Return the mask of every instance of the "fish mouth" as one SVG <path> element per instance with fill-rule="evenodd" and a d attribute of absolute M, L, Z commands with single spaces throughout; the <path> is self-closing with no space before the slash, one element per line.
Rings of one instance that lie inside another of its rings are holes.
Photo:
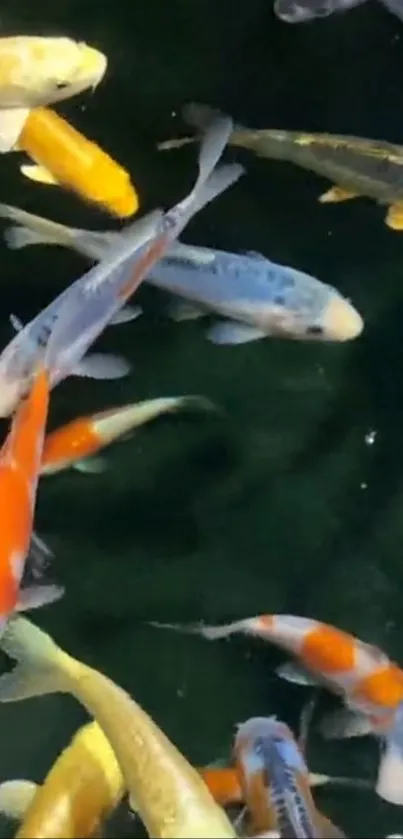
<path fill-rule="evenodd" d="M 362 332 L 364 327 L 364 323 L 363 319 L 359 313 L 349 301 L 340 296 L 334 295 L 329 302 L 321 319 L 320 325 L 322 329 L 322 337 L 326 340 L 340 341 L 340 342 L 352 340 L 358 337 Z"/>

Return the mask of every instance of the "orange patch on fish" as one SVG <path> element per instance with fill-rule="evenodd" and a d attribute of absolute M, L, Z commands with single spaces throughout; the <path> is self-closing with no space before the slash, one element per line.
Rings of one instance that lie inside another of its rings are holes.
<path fill-rule="evenodd" d="M 80 459 L 89 456 L 97 451 L 102 443 L 100 436 L 97 433 L 92 422 L 87 418 L 79 418 L 56 430 L 47 435 L 45 440 L 42 458 L 42 468 L 65 461 Z"/>
<path fill-rule="evenodd" d="M 221 768 L 204 768 L 198 770 L 214 798 L 217 803 L 224 807 L 232 804 L 241 803 L 243 798 L 239 776 L 237 770 L 232 767 L 225 767 Z"/>
<path fill-rule="evenodd" d="M 372 674 L 360 680 L 355 689 L 351 694 L 351 699 L 364 699 L 382 707 L 393 708 L 399 704 L 403 699 L 403 671 L 395 665 L 386 665 L 386 666 Z"/>
<path fill-rule="evenodd" d="M 261 771 L 254 773 L 246 773 L 243 768 L 242 758 L 241 755 L 237 761 L 237 767 L 239 774 L 242 790 L 244 800 L 248 810 L 253 827 L 253 834 L 260 833 L 276 829 L 277 826 L 276 813 L 272 803 L 270 785 L 270 781 L 265 772 Z"/>
<path fill-rule="evenodd" d="M 13 457 L 19 463 L 23 464 L 24 470 L 31 480 L 37 468 L 37 449 L 35 442 L 38 432 L 38 425 L 46 419 L 49 396 L 49 382 L 48 375 L 45 371 L 41 371 L 37 376 L 30 395 L 21 405 L 20 412 L 16 424 L 15 435 L 13 435 Z M 22 427 L 26 425 L 24 434 L 18 434 L 18 429 Z"/>
<path fill-rule="evenodd" d="M 305 635 L 299 655 L 305 665 L 314 671 L 329 674 L 352 670 L 355 665 L 355 641 L 348 634 L 328 626 L 322 624 Z"/>
<path fill-rule="evenodd" d="M 259 626 L 263 629 L 273 629 L 274 627 L 274 616 L 272 615 L 261 615 L 257 620 L 259 624 Z"/>

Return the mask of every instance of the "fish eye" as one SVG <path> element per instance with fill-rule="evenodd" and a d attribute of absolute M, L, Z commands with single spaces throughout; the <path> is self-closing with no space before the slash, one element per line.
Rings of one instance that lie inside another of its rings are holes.
<path fill-rule="evenodd" d="M 323 330 L 321 326 L 319 325 L 312 325 L 307 328 L 306 333 L 309 335 L 319 335 L 323 334 Z"/>
<path fill-rule="evenodd" d="M 56 88 L 59 89 L 67 88 L 68 86 L 68 82 L 63 80 L 60 80 L 56 81 Z"/>

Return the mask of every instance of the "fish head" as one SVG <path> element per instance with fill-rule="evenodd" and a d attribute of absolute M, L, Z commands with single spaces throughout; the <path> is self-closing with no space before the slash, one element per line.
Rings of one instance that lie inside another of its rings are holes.
<path fill-rule="evenodd" d="M 0 103 L 2 107 L 32 107 L 56 103 L 79 93 L 89 88 L 95 88 L 104 76 L 107 66 L 107 58 L 102 52 L 84 43 L 65 37 L 52 38 L 31 36 L 8 39 L 7 51 L 0 42 Z"/>
<path fill-rule="evenodd" d="M 329 298 L 327 304 L 322 312 L 318 322 L 310 324 L 307 328 L 307 338 L 329 341 L 342 342 L 355 339 L 360 335 L 364 327 L 364 323 L 362 317 L 352 304 L 348 300 L 338 293 L 333 293 Z"/>

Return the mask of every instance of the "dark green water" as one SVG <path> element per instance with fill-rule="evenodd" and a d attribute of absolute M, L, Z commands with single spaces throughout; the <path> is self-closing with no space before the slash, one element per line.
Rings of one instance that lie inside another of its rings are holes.
<path fill-rule="evenodd" d="M 227 756 L 236 723 L 252 715 L 275 713 L 295 726 L 307 691 L 278 682 L 272 672 L 280 657 L 269 646 L 245 639 L 214 643 L 146 627 L 146 620 L 219 622 L 264 612 L 286 612 L 326 619 L 378 645 L 402 663 L 403 409 L 403 238 L 383 226 L 383 210 L 364 200 L 327 208 L 315 201 L 327 184 L 294 168 L 239 155 L 248 165 L 248 176 L 189 224 L 184 241 L 230 249 L 253 249 L 316 275 L 350 296 L 367 321 L 362 339 L 343 347 L 267 341 L 236 347 L 214 347 L 203 338 L 204 323 L 173 324 L 161 313 L 157 293 L 144 288 L 139 296 L 147 312 L 137 323 L 108 330 L 98 346 L 125 354 L 134 363 L 133 375 L 117 383 L 70 380 L 58 387 L 51 401 L 51 426 L 79 414 L 134 400 L 181 393 L 204 393 L 226 409 L 223 417 L 177 417 L 157 423 L 108 453 L 109 470 L 99 477 L 68 473 L 41 482 L 36 527 L 56 552 L 54 574 L 68 589 L 64 600 L 33 616 L 59 643 L 130 690 L 193 763 L 202 764 Z M 373 2 L 341 17 L 295 29 L 274 19 L 269 0 L 233 3 L 229 0 L 56 0 L 16 0 L 1 10 L 2 34 L 68 34 L 97 45 L 110 57 L 109 73 L 95 94 L 65 103 L 59 110 L 130 169 L 146 210 L 158 204 L 168 206 L 185 194 L 195 176 L 195 148 L 158 155 L 155 143 L 176 133 L 179 125 L 170 114 L 191 99 L 218 105 L 246 124 L 345 133 L 403 141 L 403 27 Z M 43 778 L 57 754 L 86 716 L 71 698 L 55 696 L 0 708 L 0 780 L 15 777 Z M 2 275 L 1 346 L 10 339 L 9 312 L 28 319 L 87 267 L 80 257 L 57 249 L 38 249 L 11 254 L 0 244 Z M 108 228 L 109 220 L 66 194 L 22 180 L 15 155 L 1 158 L 1 200 L 76 225 Z M 334 791 L 318 796 L 321 807 L 352 836 L 383 835 L 403 828 L 403 813 L 367 793 Z M 377 762 L 377 743 L 367 740 L 328 745 L 314 737 L 309 753 L 311 769 L 374 778 Z M 12 835 L 11 825 L 1 822 L 1 836 Z M 369 432 L 376 431 L 374 445 L 365 443 Z M 123 820 L 119 833 L 131 832 Z"/>

